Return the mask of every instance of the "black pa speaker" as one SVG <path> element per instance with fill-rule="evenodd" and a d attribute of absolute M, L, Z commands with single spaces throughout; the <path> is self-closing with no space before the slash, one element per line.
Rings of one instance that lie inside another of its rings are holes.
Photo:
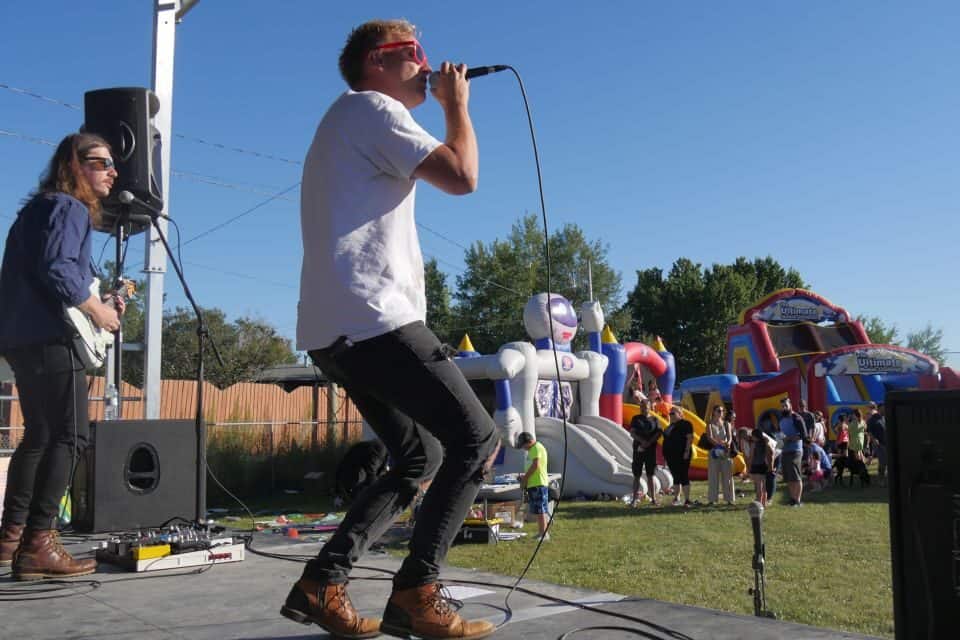
<path fill-rule="evenodd" d="M 155 210 L 162 209 L 163 201 L 161 163 L 161 141 L 159 132 L 153 125 L 152 120 L 159 110 L 159 100 L 153 92 L 144 88 L 126 87 L 103 89 L 86 92 L 84 98 L 84 110 L 85 116 L 84 131 L 100 135 L 111 145 L 118 175 L 110 195 L 104 202 L 104 213 L 101 231 L 112 231 L 120 213 L 124 211 L 121 207 L 130 207 L 130 213 L 144 214 L 149 212 L 138 210 L 138 204 L 121 205 L 117 195 L 123 191 L 128 191 Z M 150 225 L 140 216 L 140 222 L 132 223 L 130 233 L 135 233 L 143 230 Z"/>
<path fill-rule="evenodd" d="M 923 640 L 955 637 L 960 626 L 960 390 L 943 391 L 909 391 L 891 392 L 886 396 L 887 436 L 890 484 L 890 521 L 894 603 L 895 635 L 898 640 Z"/>
<path fill-rule="evenodd" d="M 189 420 L 116 420 L 92 423 L 90 442 L 78 465 L 73 484 L 73 527 L 80 531 L 93 532 L 114 531 L 158 526 L 175 517 L 193 520 L 196 513 L 197 447 L 194 422 Z"/>

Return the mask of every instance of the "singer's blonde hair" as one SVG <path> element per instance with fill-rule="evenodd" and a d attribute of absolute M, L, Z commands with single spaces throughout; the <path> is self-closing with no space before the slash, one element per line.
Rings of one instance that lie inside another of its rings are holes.
<path fill-rule="evenodd" d="M 377 46 L 383 43 L 389 36 L 396 35 L 415 39 L 417 31 L 415 26 L 405 19 L 393 19 L 391 20 L 375 20 L 369 21 L 353 29 L 348 37 L 347 41 L 339 57 L 339 70 L 346 83 L 353 89 L 357 89 L 364 79 L 364 63 L 368 54 Z"/>

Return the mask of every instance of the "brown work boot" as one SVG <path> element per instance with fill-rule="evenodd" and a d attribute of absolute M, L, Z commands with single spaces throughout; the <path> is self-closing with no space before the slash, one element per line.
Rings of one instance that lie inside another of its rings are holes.
<path fill-rule="evenodd" d="M 14 579 L 26 581 L 47 578 L 59 578 L 81 576 L 93 573 L 97 567 L 97 562 L 93 559 L 76 560 L 62 547 L 57 530 L 46 530 L 32 529 L 28 527 L 24 531 L 20 546 L 14 556 L 12 570 Z"/>
<path fill-rule="evenodd" d="M 11 566 L 14 553 L 19 546 L 24 527 L 23 524 L 4 523 L 0 529 L 0 567 Z"/>
<path fill-rule="evenodd" d="M 464 620 L 451 606 L 442 593 L 443 586 L 439 582 L 402 590 L 394 590 L 387 604 L 381 628 L 383 632 L 397 637 L 406 638 L 412 635 L 428 640 L 437 640 L 455 638 L 466 640 L 484 638 L 492 634 L 496 629 L 495 625 L 485 620 Z"/>
<path fill-rule="evenodd" d="M 316 624 L 337 638 L 355 639 L 372 638 L 380 635 L 380 621 L 376 619 L 362 618 L 354 607 L 346 590 L 347 584 L 328 584 L 302 577 L 292 588 L 281 610 L 283 616 L 302 624 Z"/>

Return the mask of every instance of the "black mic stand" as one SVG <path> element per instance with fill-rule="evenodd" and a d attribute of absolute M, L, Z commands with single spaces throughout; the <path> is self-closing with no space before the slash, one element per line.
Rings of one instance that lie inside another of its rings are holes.
<path fill-rule="evenodd" d="M 123 247 L 129 236 L 129 228 L 130 206 L 121 206 L 120 214 L 117 218 L 115 228 L 115 267 L 114 282 L 109 284 L 110 291 L 116 289 L 116 284 L 122 277 L 124 269 L 125 251 Z M 113 362 L 114 378 L 116 383 L 117 401 L 117 420 L 123 416 L 123 400 L 121 391 L 122 371 L 122 324 L 120 329 L 114 333 L 113 350 Z M 107 387 L 109 380 L 105 380 L 104 394 L 106 398 Z M 103 408 L 106 410 L 106 400 Z"/>
<path fill-rule="evenodd" d="M 762 538 L 761 522 L 764 508 L 757 502 L 753 502 L 748 507 L 754 530 L 754 552 L 752 565 L 754 570 L 754 587 L 748 590 L 749 594 L 753 595 L 755 616 L 767 618 L 776 619 L 776 614 L 766 608 L 765 593 L 765 545 Z"/>
<path fill-rule="evenodd" d="M 226 366 L 215 343 L 210 336 L 204 321 L 202 313 L 193 296 L 186 281 L 181 268 L 174 256 L 166 238 L 157 221 L 158 216 L 154 213 L 149 215 L 152 224 L 157 233 L 174 268 L 185 294 L 197 318 L 198 355 L 197 360 L 197 390 L 195 423 L 197 454 L 196 493 L 196 512 L 195 519 L 198 525 L 205 525 L 206 511 L 206 426 L 203 410 L 204 359 L 205 344 L 208 340 L 221 367 Z"/>
<path fill-rule="evenodd" d="M 754 577 L 755 580 L 753 589 L 748 590 L 752 593 L 754 602 L 754 614 L 758 617 L 776 617 L 766 610 L 765 593 L 765 558 L 763 546 L 760 551 L 754 553 L 753 561 Z"/>
<path fill-rule="evenodd" d="M 115 237 L 115 268 L 114 281 L 108 284 L 108 289 L 112 292 L 116 290 L 123 280 L 126 250 L 124 245 L 129 241 L 129 237 L 138 231 L 133 228 L 132 211 L 130 205 L 122 204 L 119 208 L 119 213 L 115 220 L 112 232 Z M 117 419 L 121 419 L 123 414 L 123 399 L 121 391 L 122 373 L 122 348 L 123 342 L 122 327 L 113 334 L 113 363 L 117 394 Z M 105 380 L 104 396 L 106 394 L 106 386 L 110 381 Z"/>

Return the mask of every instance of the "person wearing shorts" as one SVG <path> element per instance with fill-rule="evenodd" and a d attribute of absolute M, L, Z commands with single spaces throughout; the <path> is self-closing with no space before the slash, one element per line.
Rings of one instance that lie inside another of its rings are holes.
<path fill-rule="evenodd" d="M 788 486 L 791 506 L 798 507 L 802 505 L 801 499 L 803 486 L 801 469 L 805 431 L 805 424 L 801 416 L 792 410 L 790 398 L 784 398 L 781 402 L 781 413 L 779 419 L 779 427 L 784 437 L 784 444 L 781 456 L 781 470 L 784 480 Z"/>
<path fill-rule="evenodd" d="M 547 467 L 548 457 L 545 447 L 535 439 L 533 435 L 528 432 L 521 432 L 517 438 L 517 443 L 520 448 L 526 450 L 525 471 L 521 481 L 521 486 L 525 488 L 530 513 L 537 518 L 538 525 L 539 539 L 543 541 L 550 541 L 548 529 L 549 520 L 548 493 L 548 474 Z"/>
<path fill-rule="evenodd" d="M 774 445 L 770 443 L 770 439 L 761 429 L 755 428 L 752 432 L 751 436 L 750 463 L 749 472 L 754 483 L 756 494 L 756 499 L 762 506 L 767 507 L 768 498 L 766 482 L 768 473 L 773 469 L 774 455 Z"/>
<path fill-rule="evenodd" d="M 640 479 L 646 471 L 649 498 L 652 505 L 657 506 L 658 504 L 654 488 L 654 480 L 656 468 L 656 444 L 662 433 L 657 420 L 650 412 L 648 400 L 640 400 L 640 413 L 632 418 L 630 431 L 633 441 L 632 471 L 634 479 L 631 506 L 636 506 L 640 492 Z"/>

